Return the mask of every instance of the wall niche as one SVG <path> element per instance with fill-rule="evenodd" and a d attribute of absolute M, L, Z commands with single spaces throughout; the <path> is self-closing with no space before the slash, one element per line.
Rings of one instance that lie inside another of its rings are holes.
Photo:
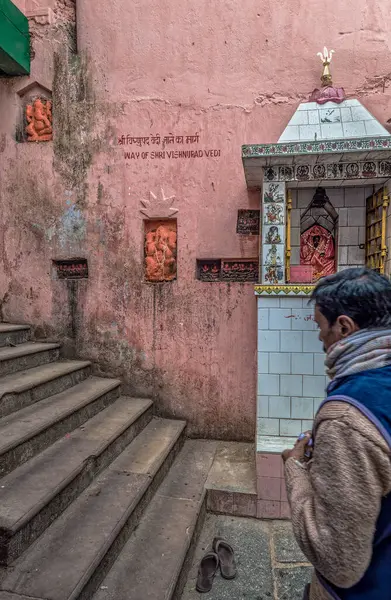
<path fill-rule="evenodd" d="M 144 277 L 146 282 L 157 283 L 173 281 L 177 278 L 177 219 L 149 219 L 144 221 Z"/>

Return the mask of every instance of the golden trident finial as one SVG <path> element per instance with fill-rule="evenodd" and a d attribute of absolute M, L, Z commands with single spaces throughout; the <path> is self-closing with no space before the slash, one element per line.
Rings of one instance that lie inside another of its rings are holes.
<path fill-rule="evenodd" d="M 323 87 L 330 86 L 332 85 L 332 79 L 329 67 L 332 59 L 332 55 L 336 52 L 333 50 L 328 51 L 328 50 L 325 46 L 322 53 L 320 52 L 316 54 L 321 58 L 324 67 L 323 72 L 321 79 Z"/>

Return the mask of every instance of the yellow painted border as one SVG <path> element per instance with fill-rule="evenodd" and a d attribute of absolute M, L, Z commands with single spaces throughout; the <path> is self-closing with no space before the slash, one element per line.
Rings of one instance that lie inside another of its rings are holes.
<path fill-rule="evenodd" d="M 254 290 L 257 295 L 283 295 L 281 294 L 290 295 L 310 295 L 313 291 L 315 287 L 314 285 L 292 285 L 287 284 L 283 285 L 255 285 Z"/>

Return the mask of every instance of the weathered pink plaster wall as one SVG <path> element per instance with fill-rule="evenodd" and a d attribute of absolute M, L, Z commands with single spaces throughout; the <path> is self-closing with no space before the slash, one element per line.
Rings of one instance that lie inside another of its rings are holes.
<path fill-rule="evenodd" d="M 276 141 L 296 107 L 319 82 L 322 67 L 316 54 L 324 44 L 336 50 L 333 68 L 334 81 L 363 102 L 385 126 L 391 117 L 390 44 L 391 16 L 387 0 L 345 0 L 326 8 L 324 2 L 299 0 L 257 1 L 155 0 L 96 2 L 77 0 L 77 44 L 80 57 L 66 60 L 62 39 L 53 25 L 36 34 L 32 76 L 53 88 L 55 135 L 54 144 L 28 145 L 14 142 L 19 106 L 16 91 L 22 80 L 0 81 L 1 242 L 2 256 L 0 283 L 3 318 L 33 322 L 39 335 L 61 336 L 68 347 L 75 334 L 78 354 L 96 360 L 100 371 L 122 377 L 131 393 L 153 396 L 160 413 L 188 419 L 191 434 L 234 439 L 252 439 L 255 430 L 256 382 L 256 306 L 252 284 L 201 283 L 195 279 L 195 258 L 256 256 L 258 242 L 235 235 L 238 208 L 258 208 L 258 194 L 246 191 L 241 161 L 241 143 Z M 164 285 L 143 284 L 143 227 L 140 200 L 163 187 L 165 195 L 175 195 L 174 207 L 178 208 L 178 280 Z M 119 134 L 144 135 L 200 135 L 199 149 L 220 149 L 220 158 L 124 160 L 124 149 L 116 145 Z M 52 279 L 51 259 L 85 255 L 89 259 L 90 279 L 79 284 L 75 298 L 64 282 Z M 58 54 L 53 62 L 53 48 Z"/>

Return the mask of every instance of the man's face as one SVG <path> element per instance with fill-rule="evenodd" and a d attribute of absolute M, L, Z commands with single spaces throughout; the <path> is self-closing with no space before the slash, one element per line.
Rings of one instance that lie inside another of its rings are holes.
<path fill-rule="evenodd" d="M 322 314 L 317 305 L 315 307 L 315 320 L 319 328 L 319 338 L 323 345 L 324 352 L 327 352 L 332 345 L 354 333 L 360 329 L 358 327 L 351 318 L 345 315 L 339 316 L 334 324 L 331 327 L 326 317 Z"/>

